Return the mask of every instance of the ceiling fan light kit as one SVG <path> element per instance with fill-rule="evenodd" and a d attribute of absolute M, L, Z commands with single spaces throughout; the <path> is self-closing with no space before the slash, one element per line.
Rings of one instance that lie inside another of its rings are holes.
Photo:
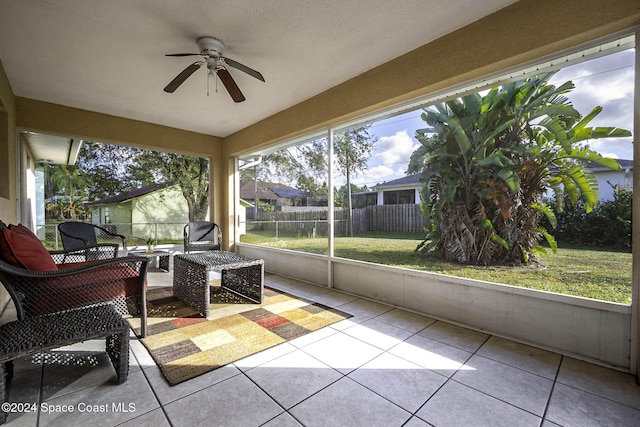
<path fill-rule="evenodd" d="M 217 76 L 226 88 L 234 102 L 241 102 L 246 99 L 228 70 L 227 66 L 234 68 L 264 82 L 265 80 L 261 73 L 232 59 L 223 56 L 225 46 L 223 42 L 215 37 L 205 36 L 198 38 L 196 42 L 201 53 L 187 53 L 167 54 L 166 56 L 180 57 L 189 56 L 199 56 L 204 59 L 195 62 L 188 66 L 173 79 L 164 89 L 165 92 L 172 93 L 189 77 L 202 66 L 206 64 L 209 74 Z"/>

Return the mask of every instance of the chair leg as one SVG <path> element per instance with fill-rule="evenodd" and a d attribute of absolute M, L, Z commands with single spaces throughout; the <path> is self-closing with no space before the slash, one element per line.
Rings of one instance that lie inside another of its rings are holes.
<path fill-rule="evenodd" d="M 0 361 L 0 404 L 4 403 L 8 401 L 9 390 L 13 372 L 13 363 L 14 362 L 10 361 L 2 364 Z M 6 422 L 7 414 L 4 410 L 0 410 L 0 424 L 4 424 Z"/>
<path fill-rule="evenodd" d="M 129 331 L 128 329 L 122 332 L 108 336 L 106 339 L 106 351 L 113 365 L 117 375 L 119 384 L 123 383 L 128 379 L 129 363 Z"/>

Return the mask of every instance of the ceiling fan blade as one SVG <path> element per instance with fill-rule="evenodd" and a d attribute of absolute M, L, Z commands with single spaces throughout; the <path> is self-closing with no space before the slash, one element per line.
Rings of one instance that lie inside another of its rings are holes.
<path fill-rule="evenodd" d="M 261 73 L 255 70 L 236 61 L 226 57 L 222 57 L 223 61 L 228 65 L 234 68 L 244 72 L 257 79 L 265 82 L 265 80 Z"/>
<path fill-rule="evenodd" d="M 163 90 L 168 93 L 172 93 L 190 76 L 202 66 L 204 62 L 198 61 L 190 65 L 186 68 L 171 81 Z"/>
<path fill-rule="evenodd" d="M 202 54 L 198 53 L 177 53 L 175 54 L 165 54 L 165 56 L 173 57 L 177 57 L 194 56 L 202 56 Z"/>
<path fill-rule="evenodd" d="M 217 68 L 216 72 L 218 76 L 226 88 L 233 100 L 237 103 L 242 102 L 246 99 L 233 79 L 230 73 L 224 68 Z"/>

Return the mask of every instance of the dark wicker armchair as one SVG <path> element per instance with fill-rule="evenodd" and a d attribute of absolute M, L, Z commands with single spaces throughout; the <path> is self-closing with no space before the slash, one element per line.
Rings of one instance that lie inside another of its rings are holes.
<path fill-rule="evenodd" d="M 120 245 L 126 251 L 127 245 L 125 236 L 112 232 L 102 227 L 87 223 L 77 221 L 63 222 L 58 225 L 63 247 L 66 250 L 95 245 L 99 243 L 114 243 Z"/>
<path fill-rule="evenodd" d="M 121 315 L 141 316 L 141 336 L 145 336 L 147 327 L 146 304 L 146 278 L 148 259 L 144 257 L 114 257 L 117 250 L 117 245 L 97 245 L 70 250 L 48 252 L 35 236 L 22 226 L 10 226 L 7 230 L 0 222 L 0 231 L 2 235 L 0 242 L 0 281 L 6 289 L 14 303 L 18 320 L 84 307 L 107 303 L 112 304 Z M 86 261 L 87 250 L 94 254 L 94 260 Z"/>
<path fill-rule="evenodd" d="M 195 221 L 187 224 L 184 228 L 184 252 L 187 253 L 193 251 L 200 251 L 221 250 L 222 234 L 220 227 L 215 223 L 207 221 Z"/>

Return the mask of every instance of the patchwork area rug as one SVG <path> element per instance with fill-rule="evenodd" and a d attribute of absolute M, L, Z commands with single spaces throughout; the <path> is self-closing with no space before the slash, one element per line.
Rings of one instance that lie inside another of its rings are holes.
<path fill-rule="evenodd" d="M 147 294 L 148 335 L 141 340 L 161 369 L 169 384 L 175 385 L 276 345 L 301 336 L 352 316 L 351 315 L 265 286 L 263 304 L 256 304 L 222 289 L 218 286 L 211 286 L 211 316 L 208 320 L 174 297 L 171 288 L 150 290 Z M 139 319 L 129 319 L 133 328 L 138 332 Z"/>

